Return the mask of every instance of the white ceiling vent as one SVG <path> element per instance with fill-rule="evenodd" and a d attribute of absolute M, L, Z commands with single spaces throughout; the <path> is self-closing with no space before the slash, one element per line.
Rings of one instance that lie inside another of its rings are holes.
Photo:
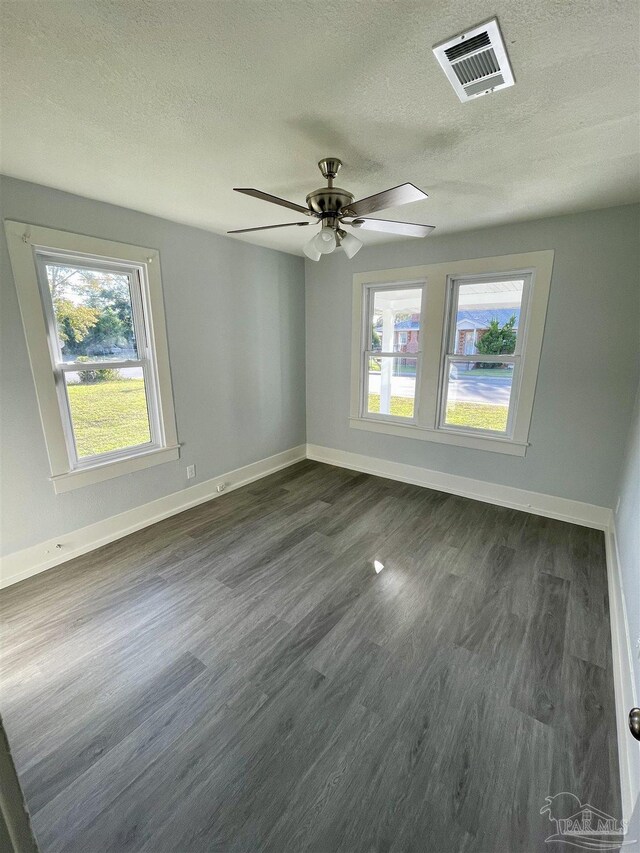
<path fill-rule="evenodd" d="M 513 85 L 515 81 L 496 18 L 434 47 L 433 51 L 460 100 L 464 102 Z"/>

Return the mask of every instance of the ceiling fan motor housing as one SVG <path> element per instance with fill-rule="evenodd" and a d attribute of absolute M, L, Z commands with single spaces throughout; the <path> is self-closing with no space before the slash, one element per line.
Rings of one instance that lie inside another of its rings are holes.
<path fill-rule="evenodd" d="M 347 206 L 353 202 L 355 196 L 343 189 L 335 187 L 328 188 L 322 187 L 310 193 L 306 198 L 309 208 L 321 218 L 336 218 L 342 208 Z"/>

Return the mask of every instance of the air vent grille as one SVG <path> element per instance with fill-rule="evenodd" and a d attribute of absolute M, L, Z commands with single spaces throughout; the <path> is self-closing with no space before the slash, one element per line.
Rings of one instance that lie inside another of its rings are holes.
<path fill-rule="evenodd" d="M 467 101 L 506 87 L 512 86 L 515 82 L 497 20 L 493 19 L 451 39 L 433 48 L 435 55 L 461 101 Z"/>
<path fill-rule="evenodd" d="M 460 82 L 464 85 L 499 72 L 500 67 L 493 49 L 489 49 L 464 58 L 452 65 L 454 71 Z"/>
<path fill-rule="evenodd" d="M 491 43 L 488 33 L 484 31 L 473 37 L 465 40 L 454 46 L 445 50 L 445 55 L 451 62 L 472 52 L 479 49 L 490 45 Z"/>

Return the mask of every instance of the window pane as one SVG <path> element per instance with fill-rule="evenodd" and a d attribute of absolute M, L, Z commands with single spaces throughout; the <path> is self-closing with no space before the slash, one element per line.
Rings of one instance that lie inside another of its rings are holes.
<path fill-rule="evenodd" d="M 457 354 L 475 355 L 482 354 L 512 354 L 515 349 L 520 317 L 523 288 L 523 280 L 461 284 L 458 290 L 458 304 L 456 310 L 456 324 L 454 345 L 451 351 Z M 494 369 L 499 369 L 501 364 L 496 364 Z M 489 362 L 485 365 L 489 370 Z"/>
<path fill-rule="evenodd" d="M 138 355 L 133 325 L 129 276 L 123 273 L 88 269 L 61 263 L 46 263 L 46 273 L 56 318 L 58 335 L 63 361 L 86 360 L 112 360 L 137 359 Z"/>
<path fill-rule="evenodd" d="M 475 429 L 490 430 L 502 433 L 506 432 L 513 375 L 513 364 L 486 367 L 482 362 L 449 362 L 449 369 L 445 421 L 446 425 Z"/>
<path fill-rule="evenodd" d="M 378 413 L 407 418 L 413 418 L 414 410 L 417 358 L 370 357 L 369 362 L 369 367 L 367 379 L 367 413 Z"/>
<path fill-rule="evenodd" d="M 149 443 L 151 439 L 144 378 L 142 368 L 128 368 L 116 370 L 110 369 L 67 372 L 65 376 L 77 451 L 79 458 Z"/>
<path fill-rule="evenodd" d="M 419 341 L 422 288 L 409 288 L 401 290 L 373 291 L 373 306 L 370 346 L 371 351 L 415 353 L 419 350 Z"/>

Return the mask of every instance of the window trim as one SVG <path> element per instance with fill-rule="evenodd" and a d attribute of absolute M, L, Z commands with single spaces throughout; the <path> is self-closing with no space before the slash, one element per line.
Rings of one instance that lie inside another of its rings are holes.
<path fill-rule="evenodd" d="M 529 443 L 529 436 L 554 258 L 554 250 L 535 252 L 457 261 L 404 268 L 357 273 L 353 276 L 352 317 L 351 399 L 349 423 L 352 428 L 524 457 Z M 451 297 L 451 281 L 506 275 L 531 275 L 523 334 L 521 340 L 520 375 L 518 379 L 518 396 L 511 436 L 439 425 L 442 402 L 441 381 L 450 332 L 448 302 Z M 361 394 L 361 358 L 364 317 L 363 300 L 366 287 L 413 283 L 426 280 L 422 309 L 426 319 L 421 328 L 422 375 L 420 384 L 416 383 L 416 397 L 420 399 L 420 411 L 415 423 L 397 417 L 390 421 L 364 416 L 360 406 Z"/>
<path fill-rule="evenodd" d="M 179 450 L 173 400 L 159 258 L 158 250 L 104 240 L 6 219 L 5 228 L 27 346 L 50 465 L 51 479 L 57 494 L 179 458 Z M 101 454 L 74 466 L 73 454 L 69 451 L 69 436 L 65 430 L 63 408 L 59 401 L 53 354 L 50 350 L 50 333 L 38 270 L 39 256 L 56 255 L 67 257 L 71 256 L 109 266 L 140 270 L 140 291 L 147 310 L 144 319 L 145 333 L 153 343 L 154 367 L 151 371 L 157 399 L 157 433 L 156 442 L 117 452 L 117 458 Z"/>

